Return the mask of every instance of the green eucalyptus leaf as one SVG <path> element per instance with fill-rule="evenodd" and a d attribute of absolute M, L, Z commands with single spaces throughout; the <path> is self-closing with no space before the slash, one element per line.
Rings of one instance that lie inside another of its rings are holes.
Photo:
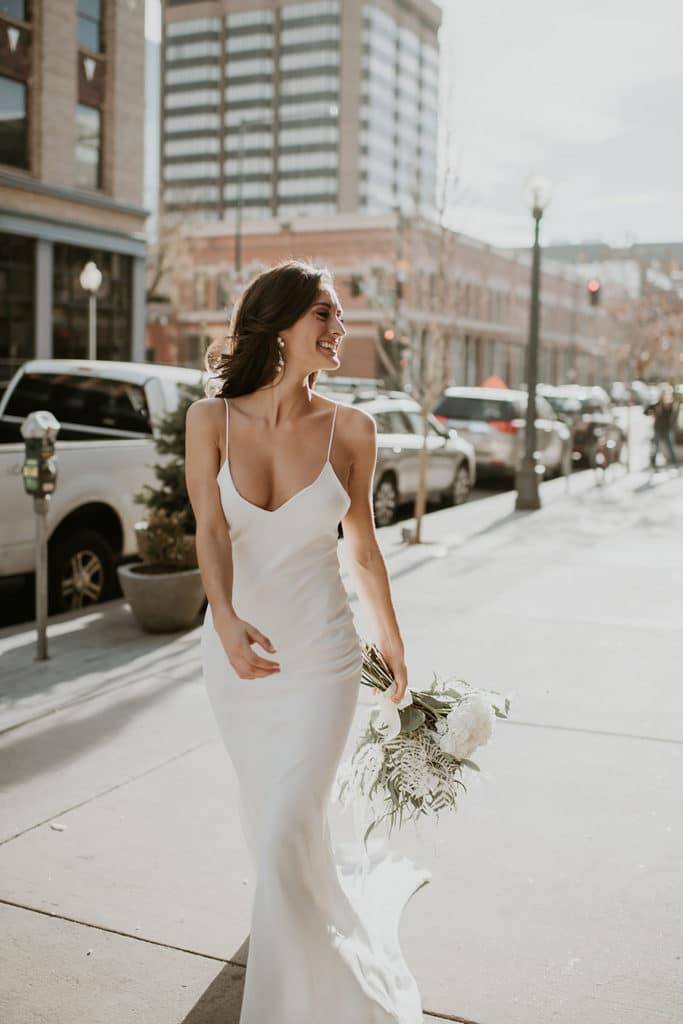
<path fill-rule="evenodd" d="M 401 723 L 401 732 L 406 733 L 413 732 L 425 723 L 426 717 L 424 712 L 415 706 L 410 705 L 406 708 L 399 711 Z"/>

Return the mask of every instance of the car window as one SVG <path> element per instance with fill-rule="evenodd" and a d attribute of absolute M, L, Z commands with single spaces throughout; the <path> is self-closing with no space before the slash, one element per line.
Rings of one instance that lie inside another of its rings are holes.
<path fill-rule="evenodd" d="M 557 417 L 549 401 L 544 397 L 540 395 L 536 395 L 536 411 L 539 416 L 545 419 L 555 420 Z"/>
<path fill-rule="evenodd" d="M 403 414 L 409 423 L 411 432 L 417 434 L 421 437 L 423 436 L 423 422 L 421 414 L 416 411 L 404 411 Z M 428 421 L 428 434 L 433 435 L 444 436 L 440 431 L 436 430 L 432 423 Z"/>
<path fill-rule="evenodd" d="M 62 423 L 85 425 L 95 428 L 100 427 L 144 434 L 152 433 L 145 393 L 142 387 L 128 382 L 65 373 L 49 374 L 28 372 L 22 376 L 5 409 L 5 415 L 24 418 L 35 410 L 48 409 Z"/>
<path fill-rule="evenodd" d="M 389 415 L 385 412 L 378 412 L 373 414 L 376 424 L 378 433 L 388 434 L 393 432 Z"/>
<path fill-rule="evenodd" d="M 516 418 L 519 414 L 515 404 L 512 400 L 461 396 L 451 396 L 445 395 L 440 400 L 434 410 L 435 414 L 445 416 L 449 419 L 479 421 L 510 421 Z"/>

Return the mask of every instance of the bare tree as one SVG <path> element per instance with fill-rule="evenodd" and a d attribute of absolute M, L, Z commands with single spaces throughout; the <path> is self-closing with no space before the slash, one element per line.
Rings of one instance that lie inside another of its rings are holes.
<path fill-rule="evenodd" d="M 427 506 L 427 478 L 429 451 L 430 415 L 439 396 L 448 382 L 448 365 L 447 354 L 449 331 L 453 318 L 449 316 L 449 300 L 452 293 L 449 255 L 453 234 L 445 225 L 446 211 L 452 204 L 458 188 L 458 178 L 452 162 L 452 141 L 450 130 L 447 135 L 445 147 L 445 166 L 442 178 L 437 211 L 437 242 L 430 268 L 432 285 L 429 297 L 429 314 L 426 327 L 410 335 L 409 354 L 412 367 L 419 367 L 418 373 L 413 372 L 410 390 L 412 396 L 420 405 L 422 424 L 422 445 L 420 451 L 418 484 L 414 508 L 415 528 L 409 537 L 409 543 L 422 544 L 422 522 Z"/>

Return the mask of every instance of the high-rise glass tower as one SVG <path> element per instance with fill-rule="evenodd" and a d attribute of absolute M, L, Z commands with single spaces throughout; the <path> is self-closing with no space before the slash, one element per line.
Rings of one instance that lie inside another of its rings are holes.
<path fill-rule="evenodd" d="M 398 206 L 429 215 L 435 208 L 437 149 L 440 9 L 429 0 L 262 0 L 216 0 L 214 10 L 203 0 L 201 17 L 195 15 L 193 3 L 170 2 L 165 11 L 163 51 L 162 200 L 165 217 L 232 217 L 239 202 L 246 217 L 322 216 L 334 213 L 381 213 Z"/>

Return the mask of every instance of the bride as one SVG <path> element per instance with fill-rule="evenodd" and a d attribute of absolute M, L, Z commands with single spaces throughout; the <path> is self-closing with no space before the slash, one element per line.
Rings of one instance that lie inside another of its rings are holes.
<path fill-rule="evenodd" d="M 188 411 L 186 425 L 186 472 L 188 493 L 196 518 L 197 557 L 208 601 L 201 637 L 203 675 L 212 708 L 239 782 L 241 820 L 257 876 L 240 1024 L 416 1024 L 422 1020 L 420 995 L 398 946 L 398 921 L 403 904 L 428 878 L 403 857 L 378 857 L 361 873 L 332 849 L 327 813 L 332 784 L 352 724 L 360 687 L 361 647 L 337 562 L 338 525 L 341 521 L 353 581 L 376 630 L 375 640 L 398 682 L 393 701 L 399 703 L 408 685 L 404 646 L 392 602 L 388 573 L 376 539 L 372 508 L 372 482 L 376 456 L 376 431 L 373 419 L 362 410 L 333 402 L 315 392 L 318 372 L 340 367 L 339 350 L 345 331 L 339 301 L 328 271 L 291 259 L 257 276 L 245 291 L 232 318 L 227 354 L 207 357 L 218 395 L 196 401 Z"/>

